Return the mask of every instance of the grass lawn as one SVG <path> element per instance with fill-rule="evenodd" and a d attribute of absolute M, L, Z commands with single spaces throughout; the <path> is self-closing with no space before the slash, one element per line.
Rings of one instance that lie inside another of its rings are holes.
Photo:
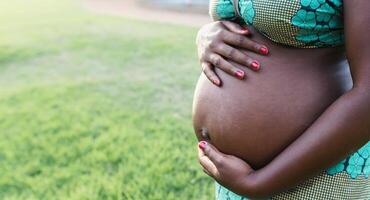
<path fill-rule="evenodd" d="M 34 0 L 0 0 L 0 182 L 0 199 L 130 199 L 137 200 L 156 199 L 207 200 L 213 198 L 214 189 L 213 182 L 203 174 L 196 160 L 196 140 L 192 130 L 191 119 L 191 105 L 193 90 L 200 70 L 196 58 L 194 39 L 196 29 L 184 27 L 136 21 L 118 17 L 100 16 L 87 12 L 76 1 Z"/>

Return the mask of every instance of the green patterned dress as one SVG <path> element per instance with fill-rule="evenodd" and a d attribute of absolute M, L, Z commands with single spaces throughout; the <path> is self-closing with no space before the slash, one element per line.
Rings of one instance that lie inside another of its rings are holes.
<path fill-rule="evenodd" d="M 237 18 L 235 8 L 239 9 L 240 16 L 245 23 L 252 26 L 265 36 L 273 41 L 282 45 L 290 46 L 300 48 L 313 48 L 332 47 L 344 45 L 343 9 L 343 0 L 239 0 L 239 5 L 234 7 L 233 0 L 211 0 L 210 5 L 210 14 L 214 20 L 233 20 Z M 368 178 L 370 173 L 370 140 L 368 143 L 339 163 L 324 171 L 317 176 L 302 183 L 296 187 L 271 197 L 270 199 L 298 199 L 296 200 L 305 199 L 324 200 L 329 199 L 370 200 L 370 183 Z M 249 198 L 240 196 L 216 183 L 216 194 L 217 200 L 246 200 Z"/>
<path fill-rule="evenodd" d="M 343 45 L 344 41 L 343 32 L 343 5 L 341 0 L 239 0 L 239 6 L 240 15 L 247 24 L 253 26 L 268 38 L 280 44 L 302 48 L 312 48 L 336 46 Z M 210 13 L 214 20 L 225 19 L 232 19 L 236 17 L 232 0 L 211 0 L 210 9 Z"/>

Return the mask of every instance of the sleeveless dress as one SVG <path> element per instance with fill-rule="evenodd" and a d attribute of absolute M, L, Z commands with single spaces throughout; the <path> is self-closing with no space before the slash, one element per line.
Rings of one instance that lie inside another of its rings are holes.
<path fill-rule="evenodd" d="M 240 20 L 241 22 L 254 27 L 258 31 L 271 40 L 282 45 L 300 48 L 319 48 L 340 46 L 344 44 L 343 7 L 343 0 L 238 0 L 210 0 L 210 14 L 213 20 Z M 370 141 L 361 148 L 354 152 L 345 159 L 314 177 L 301 183 L 297 186 L 281 193 L 275 195 L 268 199 L 277 200 L 287 200 L 291 199 L 298 200 L 340 200 L 344 199 L 353 200 L 370 200 L 370 183 L 368 178 L 370 173 Z M 216 200 L 248 200 L 248 198 L 240 196 L 216 183 Z"/>

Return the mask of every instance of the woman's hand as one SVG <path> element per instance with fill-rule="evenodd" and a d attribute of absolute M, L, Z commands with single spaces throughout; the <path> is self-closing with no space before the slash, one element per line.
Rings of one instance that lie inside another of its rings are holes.
<path fill-rule="evenodd" d="M 240 79 L 245 78 L 245 72 L 229 63 L 227 60 L 233 61 L 256 71 L 260 70 L 260 63 L 240 51 L 238 47 L 255 52 L 262 55 L 267 55 L 269 50 L 266 46 L 257 43 L 247 37 L 250 32 L 246 27 L 242 27 L 235 23 L 228 21 L 218 21 L 204 25 L 199 31 L 197 35 L 196 43 L 198 47 L 198 54 L 202 67 L 204 73 L 211 82 L 218 86 L 221 86 L 221 81 L 215 72 L 214 67 L 219 68 L 227 73 Z"/>
<path fill-rule="evenodd" d="M 255 171 L 244 161 L 234 156 L 224 154 L 219 151 L 212 145 L 204 141 L 200 141 L 198 145 L 198 151 L 199 153 L 198 158 L 200 163 L 203 168 L 203 171 L 214 179 L 219 183 L 232 191 L 241 195 L 251 197 L 256 193 L 256 188 L 253 174 Z"/>

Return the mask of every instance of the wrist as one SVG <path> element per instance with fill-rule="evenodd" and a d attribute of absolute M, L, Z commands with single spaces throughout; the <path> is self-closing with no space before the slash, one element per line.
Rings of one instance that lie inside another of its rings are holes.
<path fill-rule="evenodd" d="M 248 174 L 244 179 L 244 186 L 245 190 L 243 192 L 243 196 L 247 196 L 245 197 L 256 199 L 261 198 L 265 198 L 269 197 L 270 194 L 267 193 L 267 187 L 265 187 L 262 183 L 259 169 Z"/>

